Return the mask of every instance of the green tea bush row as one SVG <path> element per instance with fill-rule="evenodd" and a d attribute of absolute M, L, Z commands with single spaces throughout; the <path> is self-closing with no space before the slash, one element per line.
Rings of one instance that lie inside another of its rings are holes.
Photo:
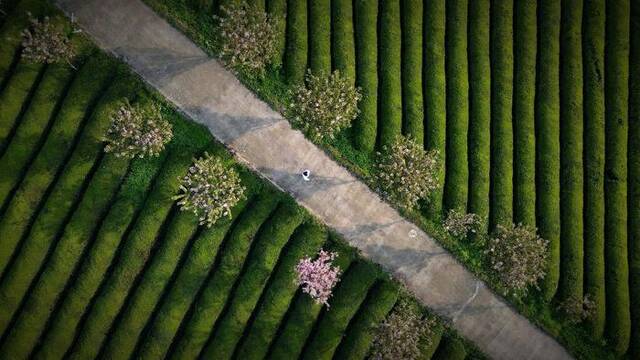
<path fill-rule="evenodd" d="M 379 15 L 378 52 L 379 56 L 378 61 L 379 65 L 378 72 L 379 77 L 378 100 L 378 146 L 390 145 L 394 142 L 397 136 L 401 134 L 402 124 L 402 95 L 401 72 L 401 25 L 400 0 L 388 0 L 379 3 Z"/>
<path fill-rule="evenodd" d="M 423 2 L 420 0 L 401 0 L 401 49 L 402 57 L 401 61 L 402 83 L 402 109 L 403 135 L 412 137 L 418 144 L 422 146 L 424 142 L 424 129 L 423 122 L 424 118 L 422 88 L 423 48 Z"/>
<path fill-rule="evenodd" d="M 308 14 L 309 40 L 309 62 L 308 66 L 312 73 L 319 75 L 328 75 L 331 71 L 331 0 L 308 0 Z"/>
<path fill-rule="evenodd" d="M 347 79 L 354 83 L 356 78 L 356 63 L 354 31 L 353 6 L 353 2 L 349 0 L 331 0 L 331 57 L 333 70 L 338 70 Z"/>
<path fill-rule="evenodd" d="M 284 60 L 284 72 L 286 80 L 290 84 L 301 84 L 304 80 L 308 62 L 308 35 L 307 12 L 307 0 L 287 0 L 286 33 L 286 46 Z"/>

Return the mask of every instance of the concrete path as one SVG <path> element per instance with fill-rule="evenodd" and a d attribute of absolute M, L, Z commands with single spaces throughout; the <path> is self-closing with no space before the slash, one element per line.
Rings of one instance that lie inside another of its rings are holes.
<path fill-rule="evenodd" d="M 307 209 L 344 236 L 352 245 L 361 249 L 364 255 L 386 267 L 407 285 L 425 305 L 449 319 L 458 331 L 494 359 L 570 359 L 568 353 L 557 342 L 516 312 L 462 266 L 430 237 L 383 202 L 363 184 L 295 130 L 278 114 L 258 99 L 216 61 L 210 58 L 187 38 L 174 29 L 139 0 L 58 0 L 60 7 L 69 15 L 73 14 L 80 24 L 102 47 L 128 62 L 147 82 L 157 89 L 192 119 L 207 126 L 216 138 L 236 150 L 238 158 L 268 178 L 279 187 L 291 194 Z M 312 170 L 311 182 L 302 181 L 300 173 L 307 168 Z"/>

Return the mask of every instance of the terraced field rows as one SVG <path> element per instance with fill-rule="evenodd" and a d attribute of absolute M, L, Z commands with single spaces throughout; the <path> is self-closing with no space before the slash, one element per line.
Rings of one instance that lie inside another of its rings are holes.
<path fill-rule="evenodd" d="M 174 138 L 159 158 L 126 160 L 103 152 L 102 136 L 109 125 L 109 115 L 116 102 L 127 96 L 132 102 L 162 102 L 120 63 L 95 49 L 82 35 L 74 35 L 80 54 L 74 61 L 77 70 L 65 65 L 33 65 L 21 61 L 18 41 L 0 43 L 0 60 L 5 61 L 0 99 L 0 127 L 4 129 L 0 157 L 0 300 L 0 359 L 165 358 L 181 359 L 212 358 L 282 359 L 344 356 L 362 359 L 367 355 L 376 327 L 398 300 L 398 285 L 319 225 L 295 202 L 234 163 L 223 147 L 214 141 L 206 129 L 188 122 L 167 107 L 162 109 L 173 125 Z M 223 219 L 210 228 L 200 227 L 193 214 L 179 211 L 173 198 L 180 178 L 194 158 L 206 151 L 238 169 L 248 197 L 232 210 L 233 218 Z M 345 273 L 328 308 L 314 303 L 296 287 L 294 266 L 302 256 L 312 256 L 321 247 L 340 253 L 337 262 Z M 41 17 L 55 12 L 44 0 L 22 0 L 5 7 L 10 16 L 1 18 L 0 34 L 17 33 L 26 25 L 24 10 Z M 325 3 L 316 10 L 323 12 L 340 12 Z M 330 44 L 329 32 L 320 41 Z M 344 59 L 344 67 L 349 68 L 350 60 Z M 316 66 L 330 67 L 326 62 Z"/>

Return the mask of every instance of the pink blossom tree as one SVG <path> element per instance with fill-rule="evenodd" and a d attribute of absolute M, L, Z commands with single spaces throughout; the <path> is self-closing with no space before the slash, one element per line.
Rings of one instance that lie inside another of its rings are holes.
<path fill-rule="evenodd" d="M 337 266 L 332 266 L 332 261 L 337 257 L 337 253 L 325 251 L 321 249 L 318 254 L 315 260 L 309 257 L 305 257 L 301 259 L 295 268 L 297 275 L 297 284 L 302 287 L 303 292 L 307 294 L 319 304 L 323 304 L 329 307 L 328 300 L 332 294 L 332 290 L 339 280 L 341 269 Z"/>

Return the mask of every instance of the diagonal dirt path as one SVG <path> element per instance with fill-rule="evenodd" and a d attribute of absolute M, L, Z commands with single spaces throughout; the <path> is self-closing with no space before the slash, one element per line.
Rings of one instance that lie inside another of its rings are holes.
<path fill-rule="evenodd" d="M 367 257 L 381 264 L 406 284 L 425 305 L 452 321 L 453 327 L 491 357 L 497 359 L 570 359 L 570 355 L 553 339 L 516 312 L 470 273 L 428 235 L 402 217 L 358 180 L 295 130 L 279 115 L 258 99 L 216 61 L 210 58 L 187 38 L 173 28 L 139 0 L 57 0 L 59 6 L 70 15 L 74 15 L 82 27 L 105 49 L 123 59 L 148 82 L 194 120 L 207 126 L 215 137 L 236 151 L 237 157 L 292 195 L 312 213 L 341 234 Z M 302 181 L 300 174 L 303 169 L 312 169 L 311 182 Z"/>

